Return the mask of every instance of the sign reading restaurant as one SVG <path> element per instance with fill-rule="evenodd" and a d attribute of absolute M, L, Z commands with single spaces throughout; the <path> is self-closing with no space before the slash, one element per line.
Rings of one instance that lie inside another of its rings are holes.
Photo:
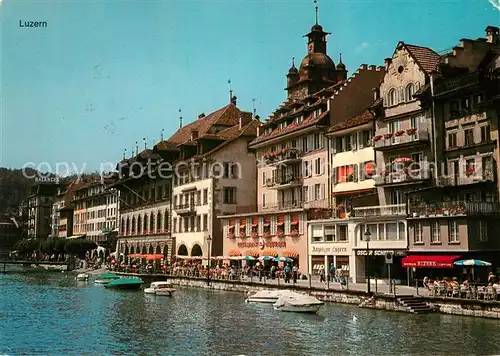
<path fill-rule="evenodd" d="M 261 240 L 258 242 L 248 241 L 238 242 L 237 244 L 238 248 L 259 248 L 263 249 L 264 247 L 269 248 L 286 248 L 286 241 L 265 241 Z"/>
<path fill-rule="evenodd" d="M 318 247 L 312 246 L 312 254 L 334 254 L 347 253 L 348 251 L 346 247 L 324 247 L 326 246 Z"/>

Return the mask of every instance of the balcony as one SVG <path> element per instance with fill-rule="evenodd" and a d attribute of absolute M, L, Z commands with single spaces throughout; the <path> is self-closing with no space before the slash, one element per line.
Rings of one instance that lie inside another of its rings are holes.
<path fill-rule="evenodd" d="M 359 207 L 353 209 L 353 213 L 354 217 L 359 218 L 375 217 L 386 216 L 407 216 L 406 208 L 406 204 L 397 204 L 395 205 L 376 206 L 366 207 Z"/>
<path fill-rule="evenodd" d="M 432 202 L 415 205 L 410 205 L 409 209 L 410 217 L 415 218 L 451 216 L 500 216 L 500 203 L 496 202 Z"/>
<path fill-rule="evenodd" d="M 451 79 L 444 81 L 440 83 L 436 83 L 434 91 L 434 96 L 442 95 L 466 87 L 475 85 L 480 83 L 484 77 L 477 72 L 473 72 L 468 74 Z"/>
<path fill-rule="evenodd" d="M 375 177 L 375 185 L 381 185 L 404 184 L 419 183 L 423 181 L 428 180 L 431 178 L 430 172 L 426 170 L 422 169 L 416 170 L 401 170 L 393 172 L 386 174 L 382 174 Z"/>
<path fill-rule="evenodd" d="M 303 182 L 303 178 L 299 175 L 291 173 L 285 174 L 274 178 L 266 180 L 266 185 L 271 189 L 281 190 L 296 187 L 302 186 Z"/>
<path fill-rule="evenodd" d="M 405 130 L 400 130 L 395 132 L 377 133 L 373 140 L 375 150 L 380 150 L 380 151 L 404 148 L 414 145 L 423 144 L 427 144 L 429 141 L 429 132 L 425 129 L 421 129 L 419 130 L 412 128 Z"/>
<path fill-rule="evenodd" d="M 290 164 L 297 163 L 301 161 L 302 151 L 295 148 L 287 148 L 280 151 L 274 152 L 265 153 L 264 158 L 266 164 L 271 165 L 285 165 Z"/>
<path fill-rule="evenodd" d="M 174 208 L 174 209 L 178 215 L 185 215 L 194 214 L 196 211 L 195 205 L 193 204 L 186 204 L 182 205 L 176 205 Z"/>
<path fill-rule="evenodd" d="M 493 170 L 485 170 L 484 172 L 478 171 L 480 172 L 473 172 L 467 171 L 463 174 L 459 174 L 452 176 L 446 176 L 440 178 L 440 183 L 446 186 L 456 186 L 465 185 L 483 182 L 495 182 L 495 176 Z"/>

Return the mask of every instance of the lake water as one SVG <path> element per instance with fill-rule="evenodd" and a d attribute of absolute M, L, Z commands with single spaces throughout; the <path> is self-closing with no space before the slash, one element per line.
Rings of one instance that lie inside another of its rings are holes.
<path fill-rule="evenodd" d="M 244 294 L 185 288 L 179 288 L 172 298 L 148 296 L 141 291 L 112 291 L 90 282 L 76 282 L 73 275 L 46 272 L 40 273 L 0 275 L 0 354 L 19 355 L 121 355 L 125 354 L 150 355 L 390 355 L 500 354 L 500 322 L 496 320 L 433 314 L 415 316 L 410 314 L 369 310 L 338 304 L 326 304 L 316 316 L 273 311 L 271 305 L 244 304 Z"/>

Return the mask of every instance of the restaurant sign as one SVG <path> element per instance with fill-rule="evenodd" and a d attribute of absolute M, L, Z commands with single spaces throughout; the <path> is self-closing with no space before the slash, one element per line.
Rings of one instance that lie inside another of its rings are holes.
<path fill-rule="evenodd" d="M 238 248 L 261 248 L 259 249 L 268 248 L 286 248 L 286 241 L 267 241 L 261 240 L 258 242 L 250 241 L 246 241 L 238 242 L 237 244 Z"/>
<path fill-rule="evenodd" d="M 407 251 L 405 250 L 369 250 L 369 255 L 372 256 L 386 256 L 387 253 L 391 253 L 393 256 L 397 256 L 402 257 L 407 255 Z M 364 250 L 357 250 L 356 253 L 357 256 L 365 256 L 367 255 L 367 251 L 363 249 Z"/>
<path fill-rule="evenodd" d="M 347 247 L 329 246 L 319 246 L 321 247 L 312 246 L 312 254 L 320 254 L 331 255 L 344 254 L 348 253 L 348 251 Z"/>

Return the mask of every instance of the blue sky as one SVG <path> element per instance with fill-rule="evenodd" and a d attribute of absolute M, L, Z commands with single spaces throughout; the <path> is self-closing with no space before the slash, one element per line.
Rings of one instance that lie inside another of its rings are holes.
<path fill-rule="evenodd" d="M 54 168 L 56 162 L 66 162 L 78 169 L 97 170 L 102 162 L 119 160 L 125 148 L 130 152 L 137 140 L 142 149 L 144 136 L 149 146 L 158 141 L 164 128 L 166 137 L 179 128 L 179 107 L 186 123 L 194 120 L 200 112 L 208 113 L 228 103 L 228 78 L 230 78 L 240 108 L 250 111 L 255 97 L 257 113 L 262 117 L 269 115 L 285 98 L 286 74 L 294 55 L 299 62 L 306 53 L 305 35 L 315 21 L 313 0 L 241 0 L 85 1 L 81 0 L 63 1 L 3 0 L 0 9 L 2 26 L 1 147 L 0 166 L 20 168 L 28 162 L 47 162 Z M 336 64 L 340 52 L 351 74 L 361 63 L 382 65 L 384 58 L 391 56 L 398 41 L 427 46 L 439 51 L 450 48 L 461 38 L 483 38 L 485 26 L 500 24 L 500 12 L 487 0 L 435 1 L 414 1 L 322 0 L 320 4 L 319 22 L 330 33 L 328 52 Z M 20 28 L 19 21 L 47 21 L 48 28 Z"/>

